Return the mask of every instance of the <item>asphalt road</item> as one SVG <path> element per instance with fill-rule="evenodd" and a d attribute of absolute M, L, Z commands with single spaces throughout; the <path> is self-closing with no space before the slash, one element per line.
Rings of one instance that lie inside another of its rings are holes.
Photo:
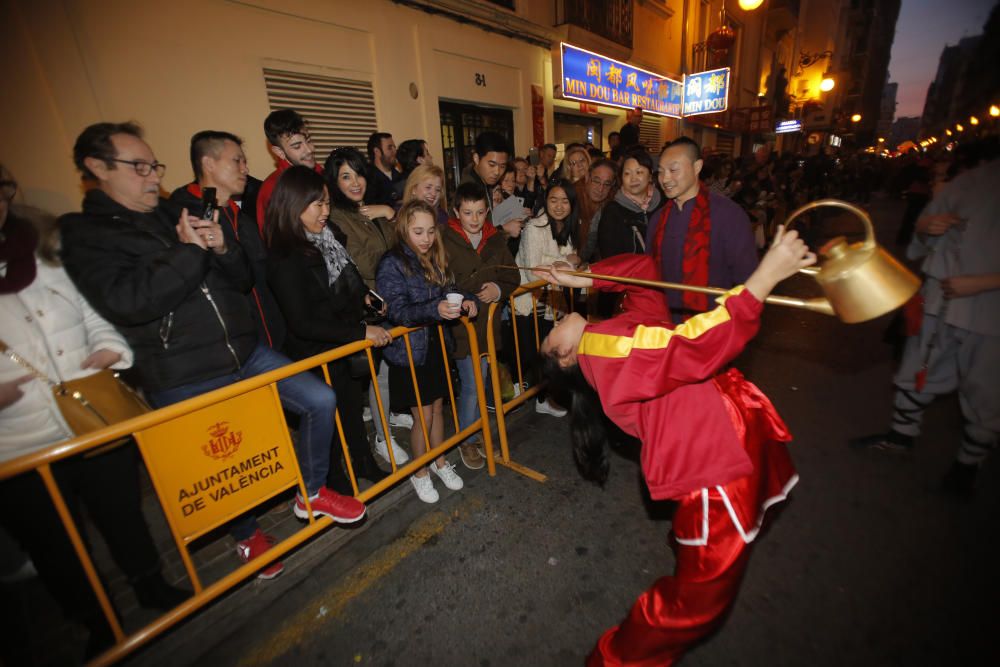
<path fill-rule="evenodd" d="M 674 566 L 667 544 L 669 507 L 645 502 L 637 463 L 617 454 L 604 490 L 581 480 L 572 465 L 565 421 L 548 416 L 524 414 L 511 427 L 513 459 L 550 476 L 544 485 L 503 468 L 492 479 L 483 472 L 464 474 L 466 489 L 456 493 L 441 489 L 442 501 L 429 507 L 410 493 L 341 548 L 302 561 L 285 574 L 280 595 L 266 595 L 257 583 L 239 590 L 222 603 L 226 613 L 210 610 L 133 660 L 136 664 L 457 666 L 580 665 L 601 633 L 624 617 L 636 596 Z M 885 429 L 890 413 L 891 348 L 882 340 L 889 318 L 851 327 L 821 315 L 772 306 L 765 314 L 761 333 L 737 365 L 768 394 L 795 434 L 792 452 L 802 480 L 757 543 L 737 602 L 722 630 L 686 656 L 683 665 L 1000 665 L 1000 620 L 995 610 L 1000 584 L 993 558 L 1000 507 L 1000 466 L 995 458 L 982 470 L 976 499 L 959 503 L 936 489 L 958 445 L 962 421 L 955 396 L 940 399 L 928 410 L 925 432 L 912 456 L 861 454 L 847 449 L 848 438 Z M 870 207 L 881 234 L 890 239 L 901 210 L 898 202 L 879 200 Z M 784 293 L 818 295 L 818 288 L 803 276 L 781 286 Z"/>

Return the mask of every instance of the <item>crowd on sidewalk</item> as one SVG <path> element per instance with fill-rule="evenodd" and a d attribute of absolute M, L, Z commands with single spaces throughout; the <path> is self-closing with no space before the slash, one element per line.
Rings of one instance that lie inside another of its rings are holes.
<path fill-rule="evenodd" d="M 87 189 L 80 212 L 54 218 L 16 203 L 17 180 L 0 165 L 0 310 L 4 323 L 0 341 L 0 462 L 42 449 L 73 436 L 46 383 L 15 360 L 17 356 L 59 383 L 109 368 L 121 371 L 154 407 L 163 407 L 352 342 L 366 339 L 375 347 L 375 379 L 363 354 L 331 363 L 329 386 L 318 370 L 285 378 L 276 385 L 283 409 L 296 430 L 295 449 L 308 497 L 297 496 L 291 508 L 297 517 L 326 516 L 341 524 L 360 521 L 367 508 L 354 497 L 350 476 L 372 483 L 444 442 L 449 373 L 458 375 L 455 405 L 460 430 L 480 417 L 473 375 L 505 372 L 472 357 L 463 315 L 484 344 L 490 304 L 500 304 L 494 327 L 504 366 L 523 369 L 524 383 L 541 382 L 535 330 L 543 340 L 561 317 L 574 310 L 604 319 L 621 311 L 621 293 L 607 292 L 595 299 L 579 288 L 548 286 L 540 297 L 510 295 L 521 285 L 538 279 L 529 268 L 548 264 L 583 270 L 589 263 L 631 254 L 648 255 L 664 281 L 728 288 L 746 283 L 785 213 L 804 201 L 835 194 L 866 203 L 873 189 L 889 183 L 906 189 L 916 232 L 909 254 L 928 257 L 924 334 L 937 342 L 929 385 L 913 388 L 903 376 L 928 365 L 927 342 L 914 343 L 900 376 L 893 430 L 874 444 L 909 448 L 919 431 L 919 412 L 935 394 L 959 387 L 968 422 L 959 462 L 978 467 L 996 440 L 996 396 L 967 378 L 996 362 L 997 233 L 995 173 L 973 168 L 941 189 L 925 212 L 919 169 L 903 187 L 876 157 L 776 156 L 764 145 L 741 163 L 720 155 L 704 155 L 696 142 L 680 136 L 654 155 L 639 143 L 635 111 L 607 154 L 589 144 L 567 144 L 558 165 L 556 145 L 540 146 L 537 161 L 515 156 L 507 138 L 489 130 L 477 136 L 471 161 L 449 202 L 444 173 L 419 137 L 399 143 L 387 132 L 373 132 L 364 153 L 352 147 L 335 148 L 321 164 L 304 118 L 293 109 L 280 109 L 267 116 L 262 127 L 277 166 L 263 181 L 250 176 L 241 136 L 222 130 L 199 131 L 190 138 L 191 181 L 162 198 L 164 166 L 136 123 L 98 123 L 85 128 L 75 141 L 73 159 Z M 165 582 L 140 506 L 135 447 L 124 446 L 57 465 L 54 472 L 75 513 L 84 507 L 144 606 L 168 610 L 191 594 Z M 37 572 L 67 612 L 91 631 L 90 656 L 106 647 L 113 638 L 39 478 L 25 475 L 0 483 L 0 566 L 20 547 L 32 558 L 12 567 Z M 456 467 L 441 455 L 409 477 L 422 502 L 438 502 L 435 481 L 454 492 L 464 487 Z M 252 511 L 228 524 L 241 562 L 257 559 L 274 544 Z M 704 294 L 668 292 L 669 317 L 678 325 L 711 307 Z M 475 435 L 458 445 L 460 461 L 470 471 L 484 467 L 483 442 Z M 542 393 L 533 405 L 537 413 L 562 418 L 568 409 Z M 262 580 L 279 576 L 284 566 L 275 560 L 258 571 Z M 422 327 L 405 341 L 389 333 L 396 326 Z M 390 427 L 409 428 L 409 448 L 397 442 Z M 334 417 L 338 410 L 349 458 L 343 457 Z M 954 280 L 955 271 L 987 276 L 976 281 Z M 989 214 L 994 218 L 967 227 L 963 222 Z M 942 310 L 949 299 L 973 305 Z M 40 507 L 28 518 L 18 507 Z"/>

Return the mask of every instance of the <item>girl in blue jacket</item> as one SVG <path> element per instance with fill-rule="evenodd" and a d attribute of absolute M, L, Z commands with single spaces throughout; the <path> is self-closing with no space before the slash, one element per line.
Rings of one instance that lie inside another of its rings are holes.
<path fill-rule="evenodd" d="M 474 318 L 477 304 L 470 295 L 462 294 L 461 305 L 449 303 L 447 294 L 460 294 L 448 270 L 446 255 L 436 222 L 436 212 L 421 200 L 413 200 L 402 207 L 396 217 L 394 245 L 381 259 L 376 274 L 376 287 L 388 306 L 387 318 L 392 325 L 412 326 L 431 325 L 409 335 L 419 395 L 418 402 L 404 340 L 399 338 L 386 348 L 384 355 L 390 366 L 390 399 L 392 412 L 412 411 L 414 426 L 411 432 L 411 445 L 414 456 L 418 457 L 428 450 L 420 420 L 426 425 L 430 449 L 439 446 L 443 440 L 443 398 L 447 390 L 448 361 L 442 358 L 438 323 L 459 318 L 464 313 Z M 414 473 L 410 480 L 423 502 L 434 503 L 439 497 L 426 467 Z M 460 490 L 464 483 L 444 457 L 440 455 L 429 467 L 451 490 Z M 446 344 L 451 338 L 445 330 Z"/>

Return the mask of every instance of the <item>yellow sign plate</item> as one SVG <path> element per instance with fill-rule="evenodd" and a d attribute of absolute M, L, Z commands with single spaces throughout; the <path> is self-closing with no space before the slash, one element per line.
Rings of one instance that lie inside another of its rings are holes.
<path fill-rule="evenodd" d="M 267 386 L 202 409 L 140 432 L 136 436 L 154 484 L 175 534 L 186 542 L 248 511 L 261 502 L 298 483 L 299 475 L 294 451 L 273 385 Z"/>

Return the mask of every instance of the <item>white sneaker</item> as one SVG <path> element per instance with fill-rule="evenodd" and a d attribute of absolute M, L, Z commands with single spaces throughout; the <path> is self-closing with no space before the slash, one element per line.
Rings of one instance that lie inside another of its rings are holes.
<path fill-rule="evenodd" d="M 423 477 L 411 476 L 410 480 L 415 489 L 418 496 L 421 501 L 431 504 L 436 503 L 439 499 L 439 494 L 434 488 L 429 474 Z"/>
<path fill-rule="evenodd" d="M 556 417 L 563 417 L 567 414 L 567 410 L 558 408 L 553 404 L 551 404 L 544 400 L 537 400 L 535 407 L 537 413 L 542 414 L 547 414 Z"/>
<path fill-rule="evenodd" d="M 392 447 L 393 456 L 397 466 L 404 464 L 409 461 L 409 457 L 405 450 L 402 449 L 394 437 L 390 436 Z M 375 449 L 375 453 L 386 461 L 390 461 L 386 441 L 376 434 Z"/>
<path fill-rule="evenodd" d="M 412 429 L 414 424 L 413 416 L 400 413 L 389 413 L 389 422 L 390 426 Z"/>
<path fill-rule="evenodd" d="M 368 422 L 372 421 L 372 413 L 370 407 L 365 406 L 363 409 L 363 421 Z"/>
<path fill-rule="evenodd" d="M 454 471 L 454 465 L 447 463 L 440 468 L 432 461 L 428 468 L 435 473 L 443 482 L 448 489 L 454 491 L 462 489 L 464 485 L 463 481 Z"/>

